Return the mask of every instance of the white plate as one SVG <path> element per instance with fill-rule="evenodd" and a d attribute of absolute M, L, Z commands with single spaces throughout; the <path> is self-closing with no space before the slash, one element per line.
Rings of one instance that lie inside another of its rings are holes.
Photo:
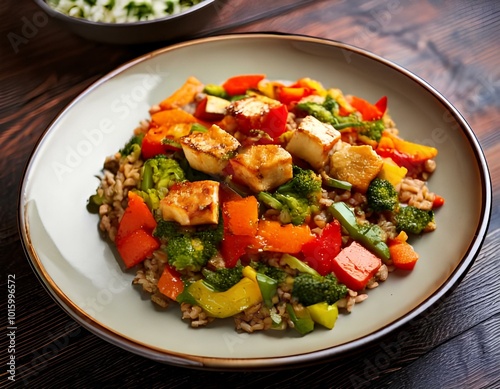
<path fill-rule="evenodd" d="M 156 51 L 126 64 L 98 81 L 76 98 L 52 123 L 37 146 L 26 171 L 20 197 L 19 218 L 24 245 L 35 272 L 54 298 L 81 325 L 110 342 L 138 354 L 167 363 L 196 367 L 233 369 L 289 366 L 335 356 L 377 339 L 411 320 L 434 304 L 460 280 L 472 264 L 484 238 L 491 210 L 491 185 L 485 159 L 473 132 L 454 107 L 428 84 L 399 66 L 365 51 L 339 43 L 307 37 L 264 34 L 250 34 L 213 37 L 180 44 Z M 373 101 L 384 95 L 388 96 L 390 112 L 404 138 L 417 142 L 435 145 L 439 150 L 437 170 L 428 183 L 431 190 L 445 197 L 447 203 L 436 214 L 438 230 L 412 242 L 421 257 L 413 272 L 392 274 L 388 282 L 369 292 L 369 299 L 356 306 L 351 315 L 341 315 L 333 331 L 319 329 L 304 337 L 297 336 L 294 331 L 239 334 L 234 331 L 232 321 L 223 321 L 202 329 L 193 329 L 181 319 L 179 309 L 157 310 L 130 285 L 134 275 L 132 271 L 123 271 L 112 249 L 98 236 L 97 216 L 86 212 L 86 201 L 98 185 L 97 178 L 105 158 L 123 146 L 140 120 L 148 117 L 148 109 L 175 90 L 192 74 L 205 83 L 220 83 L 230 76 L 244 73 L 264 73 L 271 79 L 296 79 L 306 76 L 321 81 L 325 86 L 338 88 Z"/>

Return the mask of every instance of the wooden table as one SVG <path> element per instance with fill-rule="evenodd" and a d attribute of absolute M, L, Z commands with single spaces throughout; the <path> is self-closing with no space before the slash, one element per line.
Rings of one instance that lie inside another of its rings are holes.
<path fill-rule="evenodd" d="M 474 130 L 486 154 L 493 182 L 494 207 L 488 235 L 481 251 L 469 273 L 453 293 L 421 318 L 421 326 L 402 328 L 380 342 L 338 361 L 281 371 L 249 372 L 218 372 L 191 370 L 165 365 L 134 355 L 108 343 L 80 327 L 54 302 L 36 278 L 23 251 L 17 229 L 17 195 L 23 169 L 37 140 L 54 117 L 88 85 L 127 60 L 172 42 L 129 47 L 106 45 L 86 41 L 65 31 L 48 18 L 44 19 L 36 5 L 28 0 L 4 0 L 0 6 L 0 83 L 0 179 L 2 194 L 0 202 L 1 308 L 0 387 L 8 384 L 5 364 L 8 356 L 6 331 L 8 274 L 16 274 L 16 322 L 19 330 L 16 339 L 16 385 L 33 387 L 227 387 L 324 387 L 465 388 L 500 387 L 500 202 L 499 68 L 500 4 L 495 0 L 411 0 L 250 1 L 238 0 L 224 1 L 218 18 L 198 36 L 236 32 L 274 31 L 312 35 L 341 41 L 361 47 L 398 63 L 426 80 L 449 99 L 463 114 Z M 392 350 L 384 350 L 383 345 L 396 344 L 401 333 L 411 333 L 410 340 Z M 40 26 L 30 32 L 24 25 L 37 19 Z"/>

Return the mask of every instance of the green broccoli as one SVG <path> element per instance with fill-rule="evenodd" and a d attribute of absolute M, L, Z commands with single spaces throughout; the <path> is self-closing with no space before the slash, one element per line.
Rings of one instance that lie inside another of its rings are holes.
<path fill-rule="evenodd" d="M 287 273 L 282 269 L 277 267 L 268 265 L 261 262 L 251 262 L 250 265 L 251 266 L 259 273 L 263 274 L 273 279 L 279 284 L 283 283 L 287 277 Z"/>
<path fill-rule="evenodd" d="M 189 228 L 182 227 L 179 223 L 172 221 L 168 221 L 161 219 L 157 222 L 157 225 L 153 232 L 153 235 L 158 238 L 166 240 L 175 237 L 186 235 L 191 233 Z"/>
<path fill-rule="evenodd" d="M 153 232 L 154 236 L 160 239 L 165 243 L 168 262 L 178 270 L 183 270 L 198 271 L 217 253 L 219 245 L 222 240 L 223 234 L 223 223 L 219 223 L 217 226 L 205 225 L 194 227 L 185 227 L 175 222 L 160 220 Z"/>
<path fill-rule="evenodd" d="M 185 174 L 177 161 L 162 154 L 156 156 L 147 160 L 144 164 L 142 170 L 142 178 L 139 186 L 139 190 L 137 193 L 143 198 L 150 209 L 154 210 L 158 208 L 161 199 L 167 194 L 168 190 L 174 183 L 184 181 L 185 179 Z"/>
<path fill-rule="evenodd" d="M 309 215 L 316 209 L 321 193 L 321 188 L 322 182 L 321 177 L 311 170 L 307 169 L 303 169 L 294 165 L 293 168 L 293 178 L 276 189 L 275 193 L 261 192 L 256 196 L 261 203 L 269 207 L 280 211 L 279 220 L 284 224 L 291 223 L 295 225 L 300 225 L 304 223 Z"/>
<path fill-rule="evenodd" d="M 141 134 L 131 137 L 131 138 L 124 147 L 120 150 L 119 151 L 122 156 L 127 156 L 132 154 L 133 153 L 140 153 L 141 149 L 142 142 L 144 135 L 145 134 Z"/>
<path fill-rule="evenodd" d="M 419 234 L 426 228 L 428 224 L 434 220 L 434 212 L 431 210 L 422 210 L 413 206 L 403 206 L 405 207 L 400 207 L 399 211 L 395 215 L 395 221 L 396 227 L 398 231 L 404 231 L 408 233 Z"/>
<path fill-rule="evenodd" d="M 343 284 L 339 284 L 334 275 L 330 273 L 325 276 L 318 276 L 307 273 L 299 273 L 294 279 L 292 292 L 292 296 L 296 298 L 300 303 L 306 306 L 312 305 L 321 302 L 326 302 L 329 304 L 333 304 L 347 294 L 347 287 Z"/>
<path fill-rule="evenodd" d="M 241 280 L 243 276 L 242 272 L 243 270 L 243 265 L 238 265 L 232 268 L 221 268 L 214 271 L 204 268 L 202 272 L 205 282 L 214 288 L 214 290 L 221 292 L 226 291 Z"/>
<path fill-rule="evenodd" d="M 296 106 L 297 109 L 304 111 L 308 114 L 314 117 L 323 123 L 327 123 L 332 124 L 335 120 L 333 113 L 326 108 L 321 104 L 315 102 L 307 101 L 309 102 L 298 103 Z"/>
<path fill-rule="evenodd" d="M 276 192 L 284 194 L 292 193 L 311 200 L 317 200 L 321 193 L 322 180 L 320 176 L 316 174 L 313 170 L 307 169 L 303 169 L 296 165 L 293 165 L 293 177 L 289 181 L 277 188 Z"/>
<path fill-rule="evenodd" d="M 349 127 L 354 127 L 362 125 L 362 124 L 357 116 L 353 114 L 345 116 L 341 116 L 339 113 L 339 104 L 328 94 L 322 104 L 321 103 L 310 101 L 299 103 L 296 106 L 296 110 L 303 111 L 324 123 L 331 124 L 338 130 Z"/>
<path fill-rule="evenodd" d="M 372 210 L 377 212 L 386 211 L 396 211 L 399 205 L 398 193 L 392 184 L 388 181 L 380 178 L 376 178 L 371 181 L 366 193 L 368 206 Z"/>
<path fill-rule="evenodd" d="M 166 250 L 169 264 L 173 266 L 178 270 L 199 271 L 204 266 L 210 258 L 210 256 L 206 255 L 206 249 L 203 242 L 200 239 L 184 235 L 172 237 L 167 243 Z"/>
<path fill-rule="evenodd" d="M 375 121 L 363 121 L 357 130 L 360 135 L 363 135 L 377 142 L 381 140 L 382 133 L 385 129 L 385 126 L 383 120 L 377 120 Z"/>

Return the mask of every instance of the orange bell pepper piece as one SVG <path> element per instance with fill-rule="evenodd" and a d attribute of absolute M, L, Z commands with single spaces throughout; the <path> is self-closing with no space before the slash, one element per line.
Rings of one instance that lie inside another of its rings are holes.
<path fill-rule="evenodd" d="M 278 252 L 285 253 L 296 254 L 300 252 L 304 244 L 314 239 L 316 237 L 312 233 L 308 225 L 301 225 L 297 226 L 290 224 L 282 225 L 279 221 L 260 220 L 258 224 L 258 229 L 256 243 L 257 246 L 261 246 L 264 251 Z"/>
<path fill-rule="evenodd" d="M 165 99 L 159 104 L 162 110 L 165 110 L 175 108 L 182 107 L 189 103 L 194 102 L 196 95 L 202 91 L 204 86 L 199 80 L 194 77 L 189 77 L 183 85 L 171 95 Z"/>
<path fill-rule="evenodd" d="M 127 269 L 130 268 L 142 262 L 156 250 L 159 248 L 160 244 L 151 234 L 142 229 L 138 229 L 120 240 L 116 243 L 118 251 Z"/>
<path fill-rule="evenodd" d="M 224 225 L 230 233 L 236 235 L 253 236 L 257 233 L 258 221 L 258 208 L 259 204 L 255 196 L 248 196 L 237 200 L 229 201 L 222 204 Z"/>

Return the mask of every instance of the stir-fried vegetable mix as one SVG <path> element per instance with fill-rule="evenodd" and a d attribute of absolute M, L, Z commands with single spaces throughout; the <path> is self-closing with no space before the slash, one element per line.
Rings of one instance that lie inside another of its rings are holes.
<path fill-rule="evenodd" d="M 251 332 L 258 330 L 295 328 L 302 336 L 317 327 L 333 328 L 339 312 L 350 312 L 353 305 L 366 299 L 369 290 L 384 282 L 392 270 L 410 271 L 420 258 L 411 245 L 409 236 L 429 232 L 436 228 L 434 212 L 445 200 L 427 189 L 427 181 L 435 168 L 437 149 L 401 139 L 389 112 L 386 96 L 373 103 L 333 88 L 327 89 L 318 81 L 306 78 L 287 83 L 270 80 L 262 74 L 233 76 L 220 84 L 204 84 L 192 76 L 176 91 L 151 109 L 147 124 L 136 129 L 129 142 L 104 164 L 105 176 L 97 190 L 89 199 L 89 209 L 99 209 L 100 226 L 114 242 L 126 268 L 138 267 L 135 283 L 151 294 L 153 301 L 164 307 L 177 303 L 193 327 L 206 325 L 217 318 L 234 317 L 236 330 Z M 118 187 L 122 195 L 116 202 Z"/>

